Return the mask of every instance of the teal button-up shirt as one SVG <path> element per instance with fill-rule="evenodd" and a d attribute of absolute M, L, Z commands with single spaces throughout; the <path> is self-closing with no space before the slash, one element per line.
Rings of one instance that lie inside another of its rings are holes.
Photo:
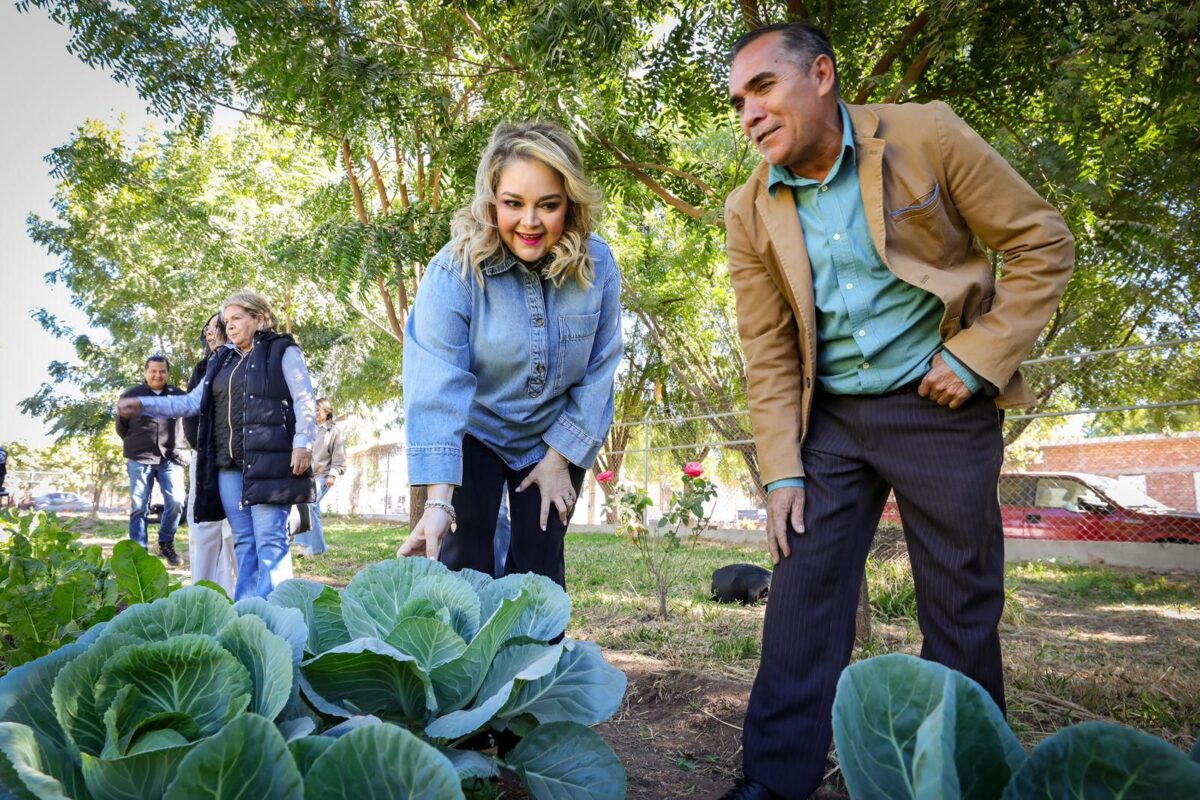
<path fill-rule="evenodd" d="M 899 279 L 884 265 L 871 239 L 857 175 L 853 129 L 847 109 L 839 104 L 843 126 L 843 151 L 823 182 L 793 175 L 786 167 L 771 166 L 767 187 L 773 194 L 782 183 L 792 188 L 811 266 L 817 315 L 817 384 L 825 392 L 850 395 L 881 395 L 920 379 L 930 368 L 932 357 L 938 352 L 973 393 L 981 388 L 981 380 L 943 348 L 938 327 L 945 308 L 938 297 Z M 801 478 L 771 482 L 767 491 L 789 485 L 804 485 Z"/>

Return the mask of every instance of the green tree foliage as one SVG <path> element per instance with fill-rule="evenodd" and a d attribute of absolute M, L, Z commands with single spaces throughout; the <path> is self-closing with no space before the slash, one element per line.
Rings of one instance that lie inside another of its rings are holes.
<path fill-rule="evenodd" d="M 614 210 L 605 232 L 625 256 L 626 300 L 636 321 L 638 366 L 622 372 L 634 399 L 686 397 L 693 406 L 737 399 L 742 387 L 719 230 L 724 196 L 746 178 L 756 161 L 725 101 L 726 51 L 736 37 L 759 24 L 805 18 L 828 31 L 838 52 L 842 95 L 851 102 L 948 102 L 1065 214 L 1078 240 L 1078 273 L 1036 353 L 1064 353 L 1195 333 L 1198 285 L 1190 279 L 1198 249 L 1200 6 L 1192 2 L 1051 0 L 1034 7 L 1011 0 L 867 2 L 632 0 L 407 3 L 118 0 L 23 0 L 72 30 L 71 48 L 85 61 L 136 87 L 151 107 L 191 131 L 204 130 L 215 107 L 235 108 L 267 122 L 276 135 L 310 141 L 337 179 L 296 199 L 307 209 L 305 222 L 246 259 L 261 269 L 283 261 L 293 277 L 332 287 L 343 308 L 354 308 L 373 330 L 397 343 L 426 261 L 445 240 L 447 214 L 470 194 L 477 153 L 499 120 L 550 117 L 575 133 Z M 1153 399 L 1175 389 L 1140 373 L 1131 381 L 1036 379 L 1035 389 L 1045 402 L 1111 405 L 1119 398 Z M 386 368 L 381 386 L 394 393 L 398 355 L 374 340 L 369 364 Z M 249 169 L 254 153 L 239 152 L 239 162 Z M 173 225 L 201 225 L 183 214 Z"/>

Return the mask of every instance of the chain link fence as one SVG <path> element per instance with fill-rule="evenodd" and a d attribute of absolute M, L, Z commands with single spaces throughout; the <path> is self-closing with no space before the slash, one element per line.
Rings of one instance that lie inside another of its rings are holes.
<path fill-rule="evenodd" d="M 1021 368 L 1039 400 L 1035 407 L 1008 413 L 1005 420 L 1006 460 L 999 487 L 1005 534 L 1011 538 L 1112 542 L 1200 542 L 1200 339 L 1188 339 L 1030 360 Z M 711 506 L 713 524 L 720 529 L 760 530 L 765 524 L 765 503 L 748 411 L 732 404 L 724 407 L 691 406 L 615 422 L 594 470 L 589 471 L 573 521 L 577 525 L 607 525 L 606 493 L 619 484 L 643 488 L 654 503 L 647 513 L 653 522 L 679 487 L 684 463 L 700 460 L 719 491 Z M 403 442 L 350 449 L 348 470 L 322 503 L 326 511 L 407 521 L 409 496 Z M 605 469 L 617 474 L 618 481 L 601 486 L 594 476 Z M 900 521 L 895 502 L 889 502 L 883 521 Z"/>
<path fill-rule="evenodd" d="M 1022 370 L 1038 398 L 1037 406 L 1005 415 L 1006 461 L 998 490 L 1007 538 L 1109 542 L 1200 543 L 1200 339 L 1186 339 L 1025 361 Z M 654 502 L 649 518 L 658 516 L 677 487 L 684 462 L 701 461 L 719 489 L 711 508 L 713 523 L 720 528 L 760 529 L 765 521 L 765 498 L 761 491 L 748 411 L 737 407 L 698 413 L 685 413 L 616 422 L 599 467 L 617 472 L 622 483 L 642 487 Z M 893 498 L 885 509 L 884 521 L 900 522 L 900 515 Z M 612 522 L 589 512 L 587 523 Z M 598 491 L 592 472 L 585 495 Z"/>

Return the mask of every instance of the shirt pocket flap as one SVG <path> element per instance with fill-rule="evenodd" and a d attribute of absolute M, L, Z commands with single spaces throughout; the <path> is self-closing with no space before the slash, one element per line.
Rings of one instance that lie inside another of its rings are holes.
<path fill-rule="evenodd" d="M 600 311 L 593 314 L 579 315 L 559 315 L 560 337 L 565 340 L 584 339 L 589 339 L 594 337 L 598 327 Z"/>

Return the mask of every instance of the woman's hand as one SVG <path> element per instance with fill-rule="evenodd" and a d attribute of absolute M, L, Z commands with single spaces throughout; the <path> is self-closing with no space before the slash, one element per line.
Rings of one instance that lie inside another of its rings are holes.
<path fill-rule="evenodd" d="M 424 556 L 434 560 L 438 559 L 441 541 L 448 534 L 451 524 L 450 515 L 443 509 L 430 507 L 426 509 L 406 540 L 397 551 L 397 557 Z"/>
<path fill-rule="evenodd" d="M 141 400 L 135 397 L 124 398 L 119 400 L 116 407 L 116 412 L 118 417 L 126 419 L 131 419 L 140 416 L 143 411 L 143 406 Z"/>
<path fill-rule="evenodd" d="M 537 485 L 541 495 L 540 525 L 542 530 L 546 530 L 549 510 L 552 503 L 557 507 L 560 520 L 565 526 L 576 503 L 576 495 L 572 485 L 568 468 L 569 462 L 551 447 L 544 457 L 515 491 L 521 492 L 530 486 Z"/>
<path fill-rule="evenodd" d="M 306 448 L 294 448 L 292 452 L 291 465 L 293 474 L 297 476 L 303 475 L 310 467 L 312 460 L 312 454 L 310 450 Z"/>

